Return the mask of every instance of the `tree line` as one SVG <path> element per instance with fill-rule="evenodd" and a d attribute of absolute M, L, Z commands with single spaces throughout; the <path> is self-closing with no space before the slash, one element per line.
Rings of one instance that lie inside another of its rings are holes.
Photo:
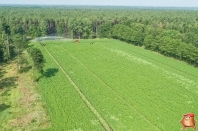
<path fill-rule="evenodd" d="M 152 8 L 118 7 L 110 7 L 106 6 L 104 7 L 96 6 L 92 7 L 86 6 L 1 6 L 0 11 L 0 33 L 1 37 L 0 42 L 0 61 L 5 61 L 10 59 L 20 53 L 24 48 L 27 43 L 27 39 L 41 36 L 54 35 L 78 39 L 101 38 L 111 38 L 118 39 L 137 46 L 141 46 L 147 49 L 158 52 L 164 55 L 185 61 L 190 64 L 198 67 L 198 12 L 195 10 L 184 9 L 164 8 Z"/>

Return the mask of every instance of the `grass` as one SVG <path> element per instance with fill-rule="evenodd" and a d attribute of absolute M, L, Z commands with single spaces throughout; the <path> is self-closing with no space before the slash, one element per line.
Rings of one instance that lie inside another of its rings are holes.
<path fill-rule="evenodd" d="M 40 95 L 39 95 L 36 83 L 32 83 L 31 76 L 31 70 L 27 71 L 23 73 L 18 73 L 17 70 L 17 65 L 14 60 L 13 62 L 6 64 L 2 64 L 0 67 L 0 130 L 4 131 L 27 130 L 32 130 L 45 129 L 50 127 L 50 125 L 49 116 L 48 116 Z"/>
<path fill-rule="evenodd" d="M 65 76 L 64 72 L 62 70 L 56 63 L 50 55 L 49 55 L 45 49 L 41 48 L 44 54 L 45 54 L 45 58 L 47 62 L 45 69 L 44 77 L 39 80 L 39 85 L 41 93 L 42 91 L 42 96 L 46 103 L 48 108 L 53 125 L 52 130 L 62 130 L 60 129 L 69 130 L 92 130 L 94 131 L 103 130 L 103 129 L 97 118 L 93 113 L 92 115 L 92 111 L 88 109 L 82 98 L 79 95 L 74 88 L 71 82 L 71 80 L 68 80 Z"/>
<path fill-rule="evenodd" d="M 145 50 L 144 49 L 115 40 L 81 40 L 79 44 L 76 44 L 72 41 L 43 41 L 46 45 L 44 48 L 37 43 L 33 43 L 42 50 L 47 61 L 45 69 L 54 68 L 58 69 L 57 73 L 48 78 L 42 78 L 39 82 L 39 88 L 47 105 L 53 123 L 56 129 L 60 127 L 64 127 L 69 130 L 79 129 L 86 130 L 93 129 L 98 130 L 102 130 L 101 126 L 98 122 L 100 121 L 96 114 L 94 114 L 90 107 L 83 103 L 82 97 L 79 96 L 74 87 L 69 80 L 72 80 L 89 102 L 111 128 L 111 129 L 120 131 L 133 130 L 139 131 L 140 130 L 161 130 L 165 131 L 170 130 L 179 130 L 183 127 L 179 122 L 181 119 L 183 114 L 191 112 L 198 114 L 196 106 L 198 102 L 198 69 L 188 65 L 188 64 Z M 97 121 L 97 126 L 93 126 L 93 121 Z M 76 107 L 81 107 L 84 111 L 82 112 Z M 64 72 L 68 75 L 69 79 L 64 76 Z M 83 124 L 79 124 L 80 119 Z M 71 103 L 74 99 L 75 103 Z"/>

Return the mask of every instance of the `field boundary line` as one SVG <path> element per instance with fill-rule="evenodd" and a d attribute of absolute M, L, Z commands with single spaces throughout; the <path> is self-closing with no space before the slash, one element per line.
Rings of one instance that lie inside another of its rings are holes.
<path fill-rule="evenodd" d="M 100 78 L 92 71 L 87 67 L 79 60 L 65 49 L 65 48 L 60 45 L 58 46 L 61 46 L 63 49 L 64 50 L 74 59 L 79 63 L 90 72 L 102 83 L 106 86 L 111 90 L 115 93 L 113 94 L 115 94 L 127 104 L 128 106 L 139 114 L 141 118 L 145 120 L 145 121 L 151 125 L 152 125 L 157 128 L 155 129 L 160 131 L 161 129 L 156 125 L 151 122 L 147 117 L 142 114 L 136 109 L 134 108 L 136 107 L 134 107 L 121 96 L 113 89 L 105 82 Z"/>
<path fill-rule="evenodd" d="M 79 88 L 69 76 L 66 72 L 54 57 L 48 50 L 46 47 L 44 47 L 47 52 L 54 61 L 59 67 L 63 73 L 69 81 L 73 86 L 74 88 L 77 92 L 88 107 L 92 112 L 98 119 L 103 128 L 107 131 L 113 131 L 113 129 L 105 120 L 99 113 L 91 103 L 90 101 L 89 103 L 89 101 Z"/>

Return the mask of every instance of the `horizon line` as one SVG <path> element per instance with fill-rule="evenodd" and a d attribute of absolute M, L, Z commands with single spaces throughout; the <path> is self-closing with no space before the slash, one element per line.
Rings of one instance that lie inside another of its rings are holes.
<path fill-rule="evenodd" d="M 198 8 L 197 6 L 163 6 L 157 5 L 159 6 L 153 5 L 155 6 L 149 5 L 110 5 L 112 4 L 106 5 L 94 5 L 84 4 L 86 5 L 78 4 L 75 5 L 71 4 L 66 4 L 68 5 L 64 4 L 15 4 L 17 3 L 13 4 L 6 4 L 0 3 L 0 5 L 6 5 L 4 6 L 9 5 L 17 5 L 15 6 L 20 5 L 26 6 L 28 5 L 32 6 L 30 5 L 37 6 L 105 6 L 120 7 L 162 7 L 177 8 Z"/>

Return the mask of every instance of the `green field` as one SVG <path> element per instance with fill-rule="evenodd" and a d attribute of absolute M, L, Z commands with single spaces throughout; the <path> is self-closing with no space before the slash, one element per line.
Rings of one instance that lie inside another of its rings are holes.
<path fill-rule="evenodd" d="M 46 60 L 44 77 L 39 80 L 39 88 L 48 109 L 52 123 L 52 130 L 91 131 L 109 130 L 122 131 L 177 131 L 181 130 L 182 126 L 179 122 L 183 114 L 191 112 L 195 113 L 195 120 L 198 113 L 198 69 L 181 62 L 138 47 L 115 40 L 101 39 L 95 40 L 82 40 L 77 45 L 72 41 L 41 41 L 47 46 L 42 46 L 38 43 L 32 43 L 37 47 L 41 49 L 44 55 Z"/>

